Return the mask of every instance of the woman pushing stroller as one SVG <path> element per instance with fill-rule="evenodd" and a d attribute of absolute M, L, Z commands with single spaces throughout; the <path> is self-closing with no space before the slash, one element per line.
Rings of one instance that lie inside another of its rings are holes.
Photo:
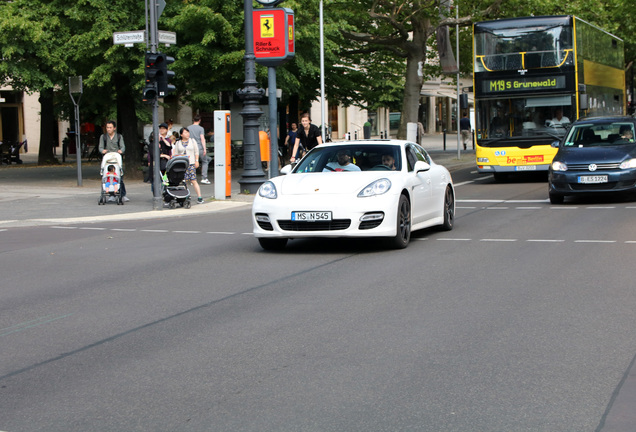
<path fill-rule="evenodd" d="M 190 133 L 187 128 L 181 128 L 180 134 L 181 139 L 175 142 L 172 149 L 172 157 L 183 155 L 188 156 L 190 164 L 185 174 L 184 179 L 192 184 L 198 197 L 196 201 L 200 204 L 203 203 L 200 187 L 197 181 L 196 174 L 196 170 L 199 166 L 199 153 L 196 141 L 190 137 Z"/>

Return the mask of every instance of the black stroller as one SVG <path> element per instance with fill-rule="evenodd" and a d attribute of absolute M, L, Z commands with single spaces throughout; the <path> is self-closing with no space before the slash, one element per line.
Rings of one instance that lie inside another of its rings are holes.
<path fill-rule="evenodd" d="M 171 209 L 175 209 L 178 203 L 181 207 L 190 208 L 191 206 L 190 193 L 186 185 L 185 179 L 185 174 L 189 166 L 189 158 L 186 156 L 175 156 L 167 162 L 166 169 L 162 184 L 162 193 L 164 202 L 168 204 Z"/>

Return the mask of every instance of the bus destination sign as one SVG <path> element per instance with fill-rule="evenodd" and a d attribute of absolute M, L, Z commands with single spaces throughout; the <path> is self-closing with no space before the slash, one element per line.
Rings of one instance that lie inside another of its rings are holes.
<path fill-rule="evenodd" d="M 510 92 L 518 92 L 544 90 L 551 90 L 566 89 L 566 81 L 565 76 L 561 75 L 562 76 L 544 77 L 526 77 L 485 80 L 482 83 L 482 92 L 488 94 Z"/>

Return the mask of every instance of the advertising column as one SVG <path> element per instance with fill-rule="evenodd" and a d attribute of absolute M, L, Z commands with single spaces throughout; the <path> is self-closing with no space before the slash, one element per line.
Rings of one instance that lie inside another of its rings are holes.
<path fill-rule="evenodd" d="M 214 179 L 215 199 L 220 200 L 224 200 L 231 197 L 231 118 L 230 111 L 218 110 L 214 112 Z"/>

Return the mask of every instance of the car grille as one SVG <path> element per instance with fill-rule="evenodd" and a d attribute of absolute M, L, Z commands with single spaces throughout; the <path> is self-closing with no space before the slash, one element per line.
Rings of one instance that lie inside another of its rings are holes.
<path fill-rule="evenodd" d="M 378 220 L 364 221 L 360 223 L 359 228 L 361 230 L 366 230 L 375 228 L 379 226 L 383 221 L 383 219 Z"/>
<path fill-rule="evenodd" d="M 273 227 L 271 223 L 270 222 L 258 221 L 257 222 L 258 224 L 261 229 L 269 231 L 273 231 Z"/>
<path fill-rule="evenodd" d="M 278 220 L 277 222 L 280 228 L 285 231 L 334 231 L 347 229 L 351 224 L 351 219 L 335 219 L 330 221 L 322 221 L 310 222 L 286 220 Z"/>
<path fill-rule="evenodd" d="M 597 167 L 596 171 L 601 170 L 615 170 L 620 168 L 620 163 L 600 163 L 596 165 Z M 589 172 L 589 164 L 567 164 L 568 171 L 585 171 Z"/>

